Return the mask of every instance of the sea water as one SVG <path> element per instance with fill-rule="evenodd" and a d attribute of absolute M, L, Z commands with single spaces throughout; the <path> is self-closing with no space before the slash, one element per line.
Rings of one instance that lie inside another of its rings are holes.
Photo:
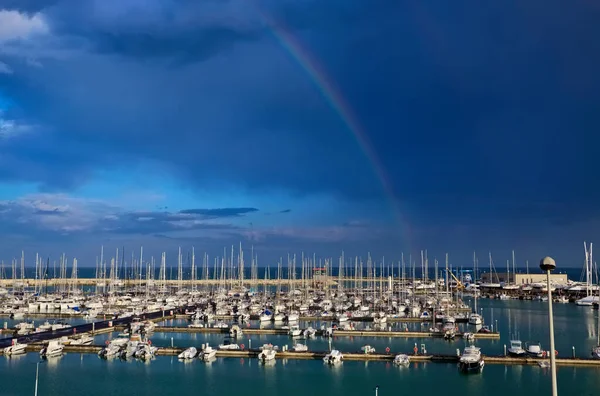
<path fill-rule="evenodd" d="M 220 395 L 311 395 L 315 394 L 374 395 L 376 385 L 380 396 L 416 393 L 496 396 L 509 394 L 514 396 L 550 393 L 550 371 L 536 366 L 503 365 L 487 364 L 481 375 L 464 375 L 458 372 L 456 365 L 445 363 L 412 363 L 406 368 L 395 367 L 389 362 L 344 361 L 340 367 L 328 367 L 319 360 L 276 360 L 273 365 L 262 366 L 256 359 L 240 358 L 219 359 L 207 364 L 196 360 L 184 363 L 171 356 L 159 356 L 149 362 L 99 359 L 95 354 L 67 354 L 61 357 L 48 359 L 39 365 L 39 395 L 178 395 L 202 393 Z M 544 349 L 549 349 L 547 303 L 531 301 L 480 299 L 478 304 L 488 325 L 497 326 L 501 333 L 501 340 L 477 340 L 476 344 L 486 355 L 501 355 L 513 335 L 524 341 L 541 342 Z M 556 346 L 560 356 L 571 356 L 574 347 L 577 355 L 589 357 L 591 348 L 597 344 L 597 312 L 588 307 L 554 303 Z M 345 352 L 357 352 L 365 343 L 374 346 L 379 353 L 389 347 L 392 353 L 411 353 L 415 343 L 424 344 L 429 353 L 450 354 L 463 349 L 466 344 L 461 338 L 451 342 L 433 338 L 359 337 L 334 337 L 331 341 L 332 346 Z M 33 352 L 19 357 L 0 357 L 0 395 L 25 395 L 34 393 L 35 371 L 39 356 Z M 558 385 L 560 394 L 596 395 L 600 393 L 600 368 L 558 366 Z M 196 333 L 156 333 L 151 336 L 154 345 L 184 347 L 206 343 L 216 346 L 224 340 L 223 335 Z M 265 343 L 292 346 L 294 342 L 290 337 L 269 335 L 244 335 L 238 342 L 256 348 Z M 318 337 L 303 341 L 315 352 L 329 349 L 329 340 Z M 95 343 L 100 344 L 117 334 L 97 335 Z M 427 330 L 430 324 L 411 323 L 409 328 Z M 186 320 L 168 321 L 162 325 L 186 326 Z M 465 324 L 458 326 L 465 330 L 472 327 Z M 322 324 L 312 322 L 314 328 Z"/>

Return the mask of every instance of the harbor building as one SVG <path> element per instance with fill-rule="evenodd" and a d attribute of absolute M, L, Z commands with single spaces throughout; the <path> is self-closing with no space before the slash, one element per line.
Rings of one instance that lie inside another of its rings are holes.
<path fill-rule="evenodd" d="M 482 283 L 506 283 L 520 285 L 539 283 L 545 283 L 547 275 L 543 273 L 508 273 L 495 272 L 490 275 L 489 271 L 488 273 L 482 273 L 480 277 Z M 550 276 L 551 282 L 555 284 L 565 284 L 568 282 L 568 278 L 567 274 L 555 273 L 557 274 L 552 273 Z"/>

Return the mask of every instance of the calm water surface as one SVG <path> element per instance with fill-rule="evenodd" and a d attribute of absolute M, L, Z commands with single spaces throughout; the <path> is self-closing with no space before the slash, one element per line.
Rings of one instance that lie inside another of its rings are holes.
<path fill-rule="evenodd" d="M 340 367 L 330 368 L 319 361 L 277 360 L 273 366 L 262 366 L 252 359 L 219 359 L 207 365 L 199 361 L 183 363 L 172 357 L 159 357 L 148 363 L 135 361 L 103 360 L 92 354 L 67 354 L 60 358 L 50 359 L 40 365 L 40 380 L 39 395 L 123 395 L 140 394 L 175 395 L 201 393 L 224 395 L 242 394 L 249 395 L 302 395 L 325 394 L 368 395 L 374 394 L 373 388 L 378 384 L 380 396 L 423 392 L 468 395 L 514 396 L 551 393 L 549 372 L 536 366 L 505 366 L 488 364 L 481 375 L 462 376 L 453 364 L 412 364 L 407 368 L 398 368 L 386 362 L 344 362 Z M 502 334 L 501 340 L 477 340 L 484 353 L 491 355 L 501 354 L 512 334 L 518 334 L 523 341 L 541 341 L 544 348 L 548 348 L 547 303 L 518 301 L 479 300 L 486 322 L 498 326 Z M 557 349 L 562 356 L 570 356 L 574 345 L 578 356 L 588 356 L 597 336 L 597 312 L 588 307 L 577 307 L 571 304 L 554 304 Z M 410 352 L 415 343 L 425 343 L 429 353 L 454 353 L 466 344 L 461 340 L 450 342 L 426 338 L 420 339 L 354 337 L 338 337 L 333 340 L 333 346 L 344 351 L 356 351 L 367 342 L 382 352 L 388 346 L 395 352 Z M 33 394 L 37 354 L 30 354 L 14 358 L 0 357 L 0 395 L 22 395 Z M 567 395 L 600 395 L 600 368 L 558 367 L 559 394 Z M 151 337 L 155 345 L 166 346 L 172 342 L 177 346 L 199 345 L 206 342 L 216 345 L 223 340 L 222 336 L 214 334 L 157 333 Z M 292 345 L 290 338 L 283 336 L 252 336 L 252 347 L 268 342 L 278 345 Z M 312 350 L 326 350 L 329 342 L 320 338 L 305 341 Z M 97 344 L 114 335 L 100 335 Z M 168 324 L 184 326 L 186 321 L 174 321 Z M 241 341 L 248 346 L 248 336 Z"/>

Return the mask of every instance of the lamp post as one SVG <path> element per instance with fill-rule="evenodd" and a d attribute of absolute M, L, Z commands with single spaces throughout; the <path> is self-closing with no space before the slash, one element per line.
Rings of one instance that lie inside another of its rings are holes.
<path fill-rule="evenodd" d="M 36 367 L 35 387 L 35 391 L 34 396 L 38 396 L 38 386 L 39 368 L 39 363 L 41 362 L 37 362 Z"/>
<path fill-rule="evenodd" d="M 546 272 L 547 278 L 548 302 L 549 331 L 550 333 L 550 358 L 551 370 L 552 392 L 552 396 L 557 396 L 556 362 L 555 361 L 555 349 L 554 330 L 553 321 L 552 300 L 552 296 L 550 278 L 550 274 L 556 267 L 555 260 L 550 257 L 545 257 L 540 262 L 540 268 Z"/>

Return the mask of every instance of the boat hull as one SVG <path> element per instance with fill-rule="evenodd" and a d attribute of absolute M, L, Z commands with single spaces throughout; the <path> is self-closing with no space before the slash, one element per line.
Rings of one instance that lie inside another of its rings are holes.
<path fill-rule="evenodd" d="M 485 364 L 483 360 L 476 362 L 460 362 L 458 366 L 459 366 L 460 371 L 466 374 L 477 374 L 482 372 Z"/>

